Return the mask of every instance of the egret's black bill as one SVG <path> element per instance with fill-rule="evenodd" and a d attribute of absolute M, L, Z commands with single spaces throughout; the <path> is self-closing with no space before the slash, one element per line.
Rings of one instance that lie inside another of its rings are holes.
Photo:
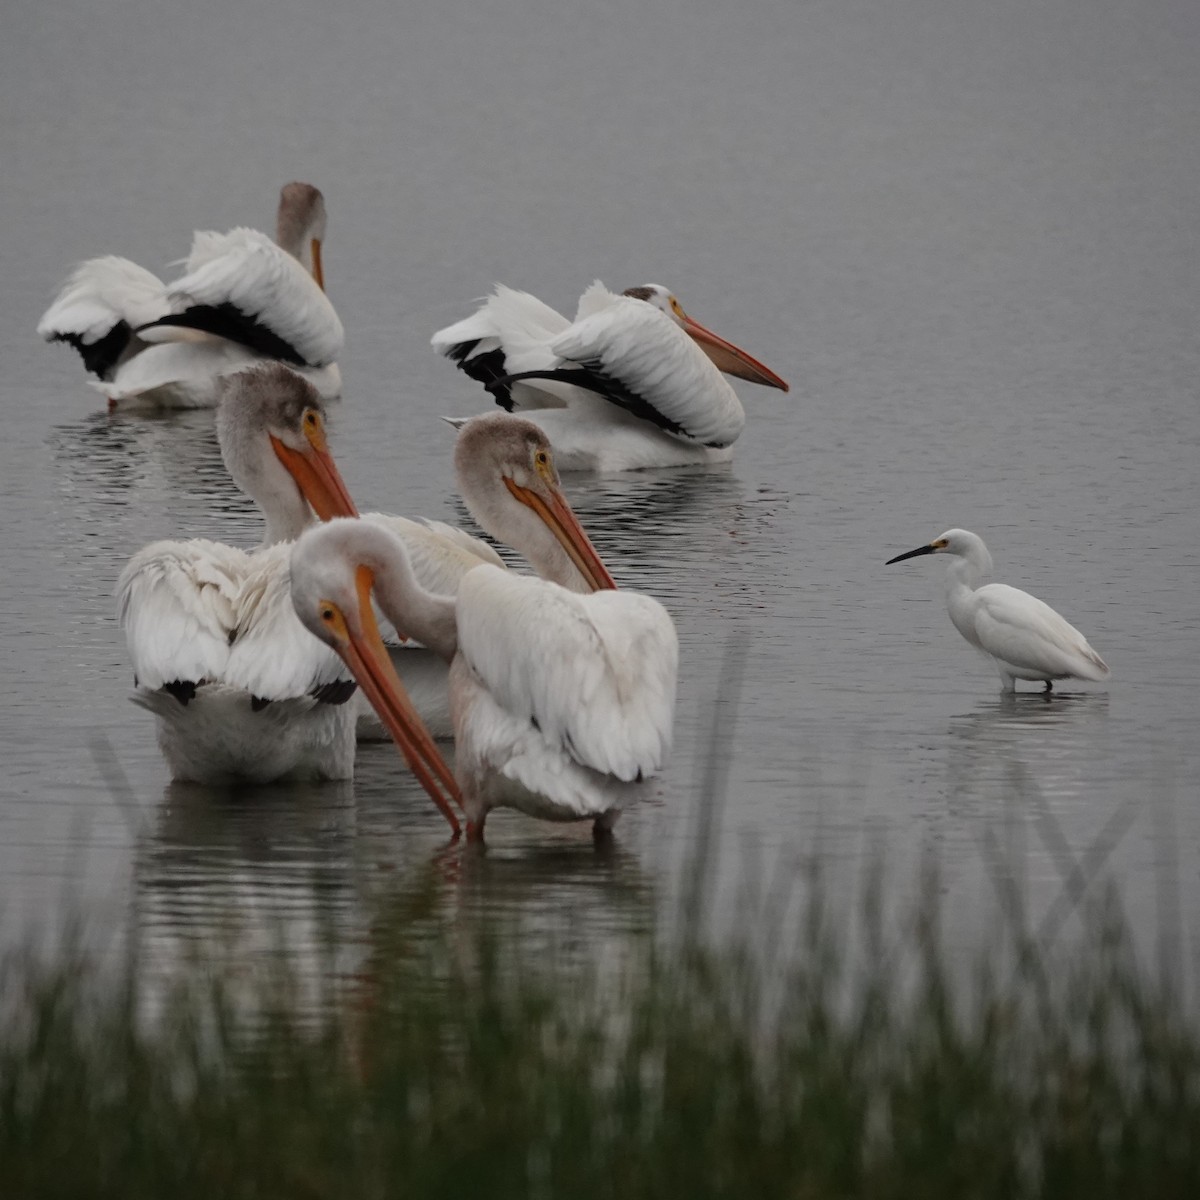
<path fill-rule="evenodd" d="M 928 544 L 921 547 L 899 555 L 890 560 L 884 565 L 891 565 L 898 562 L 920 556 L 934 553 L 935 548 L 932 544 Z"/>

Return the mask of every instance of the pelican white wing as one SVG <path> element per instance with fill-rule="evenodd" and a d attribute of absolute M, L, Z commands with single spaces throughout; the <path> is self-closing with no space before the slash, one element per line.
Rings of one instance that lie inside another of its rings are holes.
<path fill-rule="evenodd" d="M 108 378 L 128 348 L 134 329 L 163 315 L 166 309 L 164 286 L 155 275 L 128 259 L 116 256 L 103 256 L 84 261 L 77 266 L 39 322 L 37 332 L 46 341 L 65 341 L 79 352 L 88 371 L 102 379 Z"/>
<path fill-rule="evenodd" d="M 469 377 L 488 386 L 519 372 L 554 370 L 561 365 L 548 343 L 571 326 L 565 317 L 533 295 L 498 284 L 474 314 L 432 335 L 433 348 L 456 363 Z M 496 402 L 509 411 L 561 406 L 569 400 L 568 385 L 542 380 L 495 387 Z"/>
<path fill-rule="evenodd" d="M 261 355 L 298 366 L 321 367 L 332 364 L 342 350 L 345 333 L 333 306 L 300 262 L 259 231 L 240 227 L 225 234 L 196 232 L 184 275 L 166 288 L 167 314 L 137 332 L 146 341 L 188 340 L 205 335 L 228 339 Z"/>
<path fill-rule="evenodd" d="M 578 384 L 682 440 L 716 448 L 732 445 L 744 427 L 745 415 L 739 399 L 712 362 L 679 325 L 659 309 L 635 297 L 611 295 L 608 303 L 601 305 L 598 292 L 586 306 L 591 312 L 550 342 L 550 349 L 565 367 L 556 377 L 578 380 Z"/>
<path fill-rule="evenodd" d="M 349 672 L 335 652 L 310 634 L 298 619 L 291 600 L 289 563 L 294 544 L 282 543 L 255 552 L 239 590 L 234 627 L 230 634 L 229 657 L 222 682 L 245 691 L 261 700 L 274 701 L 296 699 L 307 696 L 326 697 L 331 689 L 334 695 L 344 699 L 353 689 Z"/>
<path fill-rule="evenodd" d="M 1098 681 L 1111 674 L 1108 667 L 1079 631 L 1048 605 L 1025 591 L 1002 584 L 989 584 L 975 590 L 974 630 L 978 644 L 983 650 L 1015 668 L 1030 672 L 1037 678 L 1071 676 Z"/>
<path fill-rule="evenodd" d="M 169 686 L 225 685 L 262 700 L 296 699 L 314 694 L 327 685 L 349 678 L 337 655 L 303 629 L 290 602 L 287 565 L 291 544 L 282 544 L 251 554 L 220 543 L 196 539 L 182 542 L 163 541 L 147 546 L 129 561 L 118 582 L 118 618 L 125 632 L 138 686 L 153 691 Z"/>
<path fill-rule="evenodd" d="M 545 739 L 579 764 L 626 782 L 650 776 L 660 770 L 670 746 L 678 655 L 677 637 L 670 616 L 655 600 L 633 592 L 608 591 L 582 596 L 546 582 L 485 566 L 467 573 L 458 589 L 457 614 L 460 652 L 498 705 L 516 718 L 531 719 Z"/>
<path fill-rule="evenodd" d="M 489 544 L 454 526 L 438 521 L 408 518 L 382 513 L 365 514 L 363 519 L 386 529 L 403 542 L 418 583 L 427 591 L 440 595 L 454 595 L 463 576 L 471 569 L 484 563 L 504 568 L 504 562 Z"/>
<path fill-rule="evenodd" d="M 235 627 L 239 586 L 248 564 L 246 552 L 215 542 L 197 538 L 188 542 L 164 541 L 150 544 L 132 557 L 122 572 L 117 585 L 118 619 L 124 630 L 137 684 L 153 690 L 175 682 L 196 682 L 220 677 L 229 658 L 229 631 Z"/>

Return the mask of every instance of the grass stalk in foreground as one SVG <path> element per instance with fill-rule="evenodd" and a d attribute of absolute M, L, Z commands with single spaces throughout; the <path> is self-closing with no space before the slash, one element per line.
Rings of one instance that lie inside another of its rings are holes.
<path fill-rule="evenodd" d="M 376 925 L 379 935 L 363 975 L 334 989 L 319 1016 L 303 1003 L 286 964 L 248 981 L 208 961 L 188 964 L 150 1016 L 140 1010 L 138 963 L 113 978 L 76 954 L 46 966 L 20 955 L 2 966 L 6 1022 L 0 1034 L 0 1181 L 5 1197 L 471 1197 L 829 1197 L 1200 1196 L 1200 1037 L 1172 993 L 1159 992 L 1136 969 L 1125 938 L 1100 916 L 1072 952 L 997 948 L 971 977 L 950 967 L 937 935 L 936 901 L 924 899 L 902 933 L 890 938 L 868 912 L 865 964 L 850 965 L 817 887 L 785 979 L 745 949 L 669 948 L 649 937 L 620 968 L 603 974 L 531 959 L 502 927 L 411 939 L 411 925 L 424 919 L 411 897 Z"/>

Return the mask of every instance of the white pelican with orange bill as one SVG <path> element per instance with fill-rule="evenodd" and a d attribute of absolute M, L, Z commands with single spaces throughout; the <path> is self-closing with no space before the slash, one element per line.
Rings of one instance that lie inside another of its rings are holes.
<path fill-rule="evenodd" d="M 555 466 L 553 451 L 544 433 L 529 421 L 504 413 L 489 413 L 469 420 L 460 428 L 453 453 L 458 489 L 469 511 L 485 532 L 521 553 L 539 577 L 581 594 L 617 587 L 615 581 L 579 523 L 564 494 Z M 504 563 L 490 546 L 457 528 L 439 522 L 368 512 L 362 519 L 383 526 L 402 540 L 420 586 L 436 594 L 455 595 L 463 576 L 482 563 L 504 570 Z M 453 736 L 445 659 L 430 648 L 409 641 L 391 646 L 392 659 L 416 708 L 435 737 Z M 359 737 L 388 737 L 388 732 L 372 711 L 360 704 Z M 405 640 L 385 628 L 390 643 Z"/>
<path fill-rule="evenodd" d="M 160 746 L 174 779 L 207 783 L 349 778 L 353 769 L 357 705 L 348 703 L 357 687 L 339 658 L 306 634 L 290 604 L 288 567 L 293 539 L 317 520 L 356 512 L 327 446 L 320 398 L 309 383 L 280 364 L 269 364 L 231 378 L 217 412 L 217 426 L 223 457 L 236 483 L 256 501 L 264 516 L 264 543 L 253 552 L 207 539 L 155 542 L 133 555 L 117 582 L 118 614 L 135 672 L 135 700 L 156 715 Z"/>
<path fill-rule="evenodd" d="M 292 560 L 292 600 L 301 621 L 319 640 L 342 656 L 403 750 L 412 740 L 410 708 L 379 636 L 371 598 L 396 627 L 412 634 L 450 663 L 450 701 L 456 740 L 455 774 L 470 838 L 482 839 L 487 815 L 494 807 L 512 807 L 535 817 L 556 821 L 590 820 L 597 835 L 605 835 L 640 783 L 660 771 L 671 742 L 678 654 L 677 634 L 667 610 L 648 596 L 610 589 L 583 596 L 549 582 L 483 564 L 465 573 L 454 595 L 436 595 L 419 584 L 403 544 L 386 529 L 366 521 L 337 520 L 307 531 L 296 544 Z M 437 775 L 436 763 L 426 759 L 422 769 L 425 778 Z M 425 785 L 441 807 L 444 793 Z"/>
<path fill-rule="evenodd" d="M 268 359 L 283 362 L 305 375 L 326 400 L 341 395 L 341 377 L 336 361 L 345 340 L 342 325 L 325 294 L 321 249 L 327 222 L 322 192 L 308 183 L 292 182 L 281 190 L 275 242 L 259 231 L 240 227 L 227 233 L 196 232 L 183 276 L 168 285 L 127 258 L 108 256 L 87 260 L 77 267 L 37 325 L 44 340 L 68 342 L 80 353 L 94 386 L 108 398 L 110 406 L 211 407 L 219 402 L 222 377 Z"/>
<path fill-rule="evenodd" d="M 755 359 L 688 316 L 672 293 L 660 284 L 643 285 L 616 295 L 597 280 L 583 294 L 573 323 L 532 295 L 499 285 L 474 314 L 434 334 L 432 345 L 472 378 L 482 382 L 504 409 L 518 412 L 541 427 L 554 445 L 560 469 L 613 471 L 727 461 L 745 423 L 744 408 L 722 372 L 787 392 L 788 383 Z"/>

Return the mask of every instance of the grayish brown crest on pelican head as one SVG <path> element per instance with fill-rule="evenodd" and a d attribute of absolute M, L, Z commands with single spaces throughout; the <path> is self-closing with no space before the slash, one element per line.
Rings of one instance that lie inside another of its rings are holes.
<path fill-rule="evenodd" d="M 473 517 L 485 531 L 522 552 L 543 577 L 580 592 L 617 587 L 564 496 L 549 439 L 540 428 L 528 420 L 504 412 L 473 417 L 460 428 L 455 448 L 455 466 L 462 497 Z"/>

